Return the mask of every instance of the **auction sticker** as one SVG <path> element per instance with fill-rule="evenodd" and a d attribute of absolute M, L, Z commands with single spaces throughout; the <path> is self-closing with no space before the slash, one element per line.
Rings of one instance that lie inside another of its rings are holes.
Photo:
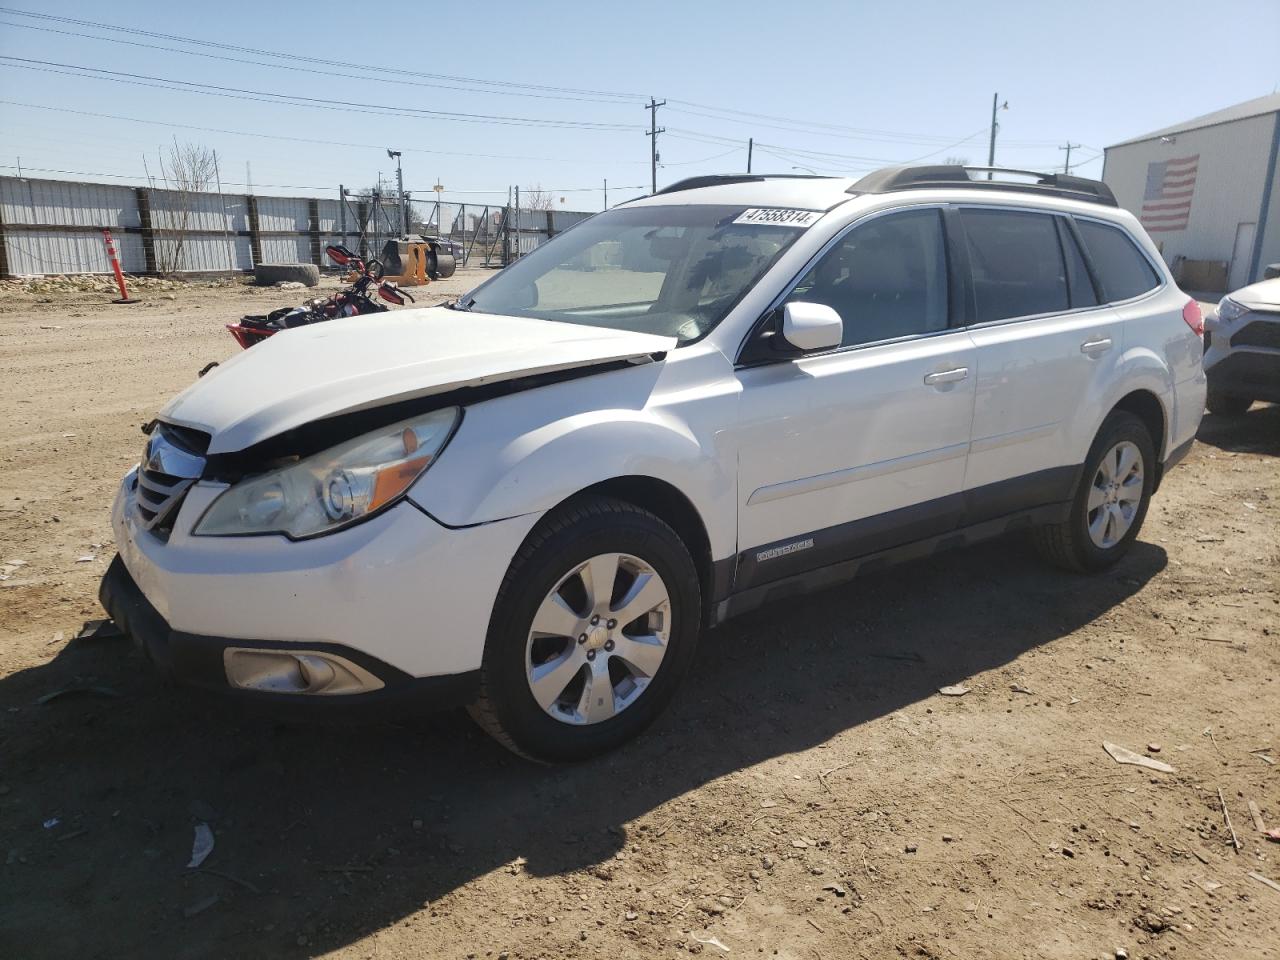
<path fill-rule="evenodd" d="M 810 226 L 822 216 L 822 211 L 779 208 L 749 208 L 732 221 L 735 224 L 772 225 L 805 228 Z"/>

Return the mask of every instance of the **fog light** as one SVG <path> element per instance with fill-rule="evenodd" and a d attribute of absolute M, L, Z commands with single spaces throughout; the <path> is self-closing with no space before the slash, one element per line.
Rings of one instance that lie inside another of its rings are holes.
<path fill-rule="evenodd" d="M 370 692 L 385 686 L 381 680 L 363 668 L 342 657 L 330 653 L 307 650 L 266 650 L 258 648 L 227 648 L 224 652 L 224 667 L 228 683 L 233 687 L 275 694 L 328 695 L 346 695 Z"/>

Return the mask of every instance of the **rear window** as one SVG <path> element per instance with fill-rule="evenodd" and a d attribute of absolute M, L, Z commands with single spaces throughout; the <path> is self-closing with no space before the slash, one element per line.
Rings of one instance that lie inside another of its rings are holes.
<path fill-rule="evenodd" d="M 1130 299 L 1154 289 L 1160 282 L 1159 276 L 1128 234 L 1119 228 L 1097 222 L 1078 219 L 1076 222 L 1107 301 L 1112 302 Z"/>
<path fill-rule="evenodd" d="M 1038 213 L 964 208 L 960 213 L 967 239 L 975 302 L 975 322 L 979 323 L 1062 311 L 1068 308 L 1068 286 L 1062 251 L 1053 216 Z"/>

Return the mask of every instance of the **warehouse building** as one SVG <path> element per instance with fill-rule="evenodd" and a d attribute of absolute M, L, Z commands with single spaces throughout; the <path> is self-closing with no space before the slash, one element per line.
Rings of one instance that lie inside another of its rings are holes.
<path fill-rule="evenodd" d="M 1103 176 L 1122 206 L 1140 218 L 1184 289 L 1212 291 L 1233 290 L 1263 278 L 1268 266 L 1280 263 L 1280 94 L 1267 95 L 1105 148 Z"/>

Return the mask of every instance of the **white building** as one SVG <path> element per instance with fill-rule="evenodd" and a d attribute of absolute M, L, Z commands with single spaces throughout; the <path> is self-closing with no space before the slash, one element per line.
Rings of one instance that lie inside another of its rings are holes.
<path fill-rule="evenodd" d="M 1122 206 L 1139 217 L 1184 287 L 1212 290 L 1233 290 L 1262 278 L 1267 265 L 1280 262 L 1280 94 L 1261 97 L 1117 144 L 1105 149 L 1103 176 Z"/>

